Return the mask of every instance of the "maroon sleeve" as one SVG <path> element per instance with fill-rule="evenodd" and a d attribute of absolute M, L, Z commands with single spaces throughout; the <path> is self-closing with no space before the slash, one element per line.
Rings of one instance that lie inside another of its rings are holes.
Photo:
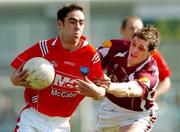
<path fill-rule="evenodd" d="M 120 52 L 124 52 L 128 50 L 130 46 L 130 43 L 132 43 L 128 40 L 117 40 L 113 39 L 115 40 L 109 40 L 104 42 L 98 49 L 98 51 L 101 57 L 101 61 L 102 67 L 104 70 L 109 63 L 109 61 L 114 54 L 115 53 Z"/>
<path fill-rule="evenodd" d="M 144 66 L 143 69 L 142 69 L 135 74 L 135 79 L 142 88 L 143 90 L 143 94 L 144 92 L 143 97 L 145 98 L 149 97 L 153 97 L 155 91 L 158 83 L 159 82 L 158 75 L 158 69 L 155 62 L 153 60 L 152 62 Z"/>

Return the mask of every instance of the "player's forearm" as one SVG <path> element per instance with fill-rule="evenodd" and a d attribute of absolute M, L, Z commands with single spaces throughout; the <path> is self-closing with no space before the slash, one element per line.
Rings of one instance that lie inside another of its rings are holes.
<path fill-rule="evenodd" d="M 171 83 L 170 78 L 168 77 L 163 80 L 164 81 L 159 82 L 159 83 L 156 90 L 155 98 L 156 98 L 165 93 L 170 89 Z"/>
<path fill-rule="evenodd" d="M 112 94 L 117 97 L 138 97 L 142 96 L 143 92 L 143 90 L 138 84 L 136 81 L 129 81 L 131 82 L 117 83 L 111 83 L 110 87 L 108 88 L 106 92 Z"/>

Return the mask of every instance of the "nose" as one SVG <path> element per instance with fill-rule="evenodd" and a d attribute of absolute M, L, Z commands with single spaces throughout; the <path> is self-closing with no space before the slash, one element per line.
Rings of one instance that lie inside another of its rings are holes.
<path fill-rule="evenodd" d="M 136 46 L 132 48 L 134 49 L 132 50 L 135 55 L 138 51 L 138 47 Z"/>
<path fill-rule="evenodd" d="M 76 24 L 76 29 L 80 29 L 80 25 L 78 21 Z"/>

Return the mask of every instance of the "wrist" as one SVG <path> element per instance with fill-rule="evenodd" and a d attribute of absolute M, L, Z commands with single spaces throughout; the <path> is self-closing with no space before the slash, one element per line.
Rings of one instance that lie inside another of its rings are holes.
<path fill-rule="evenodd" d="M 114 86 L 114 83 L 111 82 L 110 84 L 106 89 L 106 93 L 111 93 Z"/>
<path fill-rule="evenodd" d="M 102 99 L 102 97 L 103 99 L 106 93 L 106 90 L 102 87 L 97 87 L 98 91 L 97 90 L 97 95 L 93 97 L 93 99 L 98 100 Z"/>

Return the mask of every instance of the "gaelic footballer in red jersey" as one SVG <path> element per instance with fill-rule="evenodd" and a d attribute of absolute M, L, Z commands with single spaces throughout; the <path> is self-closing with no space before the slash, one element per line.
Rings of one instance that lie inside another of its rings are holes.
<path fill-rule="evenodd" d="M 155 61 L 151 56 L 153 52 L 159 44 L 159 33 L 153 26 L 148 26 L 137 31 L 133 37 L 132 41 L 122 40 L 110 40 L 105 42 L 102 46 L 98 48 L 98 52 L 99 52 L 102 59 L 102 64 L 103 68 L 107 70 L 107 75 L 112 80 L 108 83 L 104 79 L 96 81 L 98 85 L 96 85 L 91 81 L 87 77 L 85 81 L 78 80 L 78 88 L 84 95 L 89 96 L 96 94 L 99 99 L 103 98 L 102 105 L 101 103 L 98 117 L 99 119 L 97 125 L 97 131 L 101 132 L 107 130 L 111 131 L 115 130 L 120 131 L 132 131 L 136 132 L 143 131 L 148 131 L 152 128 L 152 124 L 153 124 L 156 118 L 155 113 L 157 106 L 153 98 L 157 85 L 159 81 L 158 76 L 158 69 Z M 88 88 L 88 93 L 86 92 Z M 104 89 L 104 91 L 101 90 Z"/>
<path fill-rule="evenodd" d="M 80 94 L 78 90 L 73 87 L 77 87 L 77 79 L 82 79 L 85 77 L 81 72 L 83 68 L 89 71 L 87 72 L 85 71 L 87 77 L 92 81 L 98 78 L 103 77 L 103 73 L 101 67 L 100 59 L 96 50 L 89 45 L 86 39 L 82 34 L 84 26 L 84 16 L 82 7 L 75 5 L 72 5 L 64 7 L 57 12 L 57 17 L 59 29 L 59 33 L 58 37 L 46 40 L 40 41 L 20 54 L 13 60 L 11 64 L 13 68 L 17 69 L 11 76 L 11 80 L 13 84 L 17 86 L 21 86 L 25 87 L 24 95 L 27 105 L 22 111 L 16 127 L 15 132 L 23 131 L 34 132 L 35 130 L 44 132 L 47 131 L 53 132 L 57 131 L 70 132 L 69 120 L 72 114 L 84 96 Z M 47 88 L 39 91 L 28 88 L 29 86 L 25 79 L 27 76 L 26 71 L 22 71 L 22 65 L 28 60 L 34 57 L 42 57 L 48 60 L 53 64 L 55 71 L 55 78 L 52 84 Z"/>

